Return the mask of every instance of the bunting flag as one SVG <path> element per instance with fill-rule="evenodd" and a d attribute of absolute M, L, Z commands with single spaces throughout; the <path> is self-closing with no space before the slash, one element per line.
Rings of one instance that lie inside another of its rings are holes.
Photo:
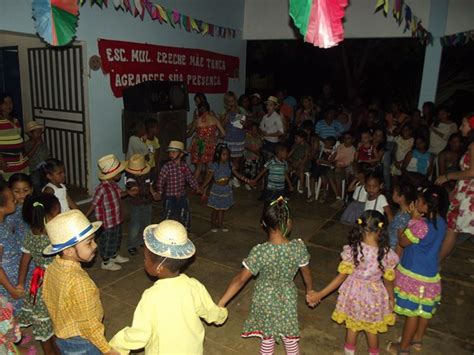
<path fill-rule="evenodd" d="M 440 38 L 441 45 L 445 47 L 458 46 L 462 46 L 474 41 L 474 30 L 469 30 L 471 31 L 467 31 L 454 34 L 445 36 Z"/>
<path fill-rule="evenodd" d="M 423 27 L 421 19 L 416 16 L 412 11 L 410 7 L 402 0 L 394 0 L 392 13 L 398 25 L 401 26 L 402 22 L 405 21 L 403 32 L 410 31 L 411 37 L 418 38 L 424 44 L 433 44 L 433 38 L 432 34 Z M 383 9 L 384 16 L 387 16 L 388 11 L 389 7 L 389 0 L 376 0 L 375 13 Z"/>
<path fill-rule="evenodd" d="M 163 5 L 155 4 L 150 0 L 112 0 L 114 9 L 120 11 L 130 12 L 135 17 L 139 17 L 142 21 L 147 13 L 153 21 L 158 21 L 162 24 L 165 23 L 175 28 L 183 28 L 188 32 L 193 32 L 198 33 L 204 36 L 215 36 L 221 38 L 236 38 L 237 34 L 237 30 L 225 27 L 217 26 L 181 13 L 179 11 L 163 7 Z M 82 6 L 88 2 L 91 6 L 96 5 L 101 8 L 108 5 L 108 0 L 41 0 L 52 2 L 74 2 Z M 328 4 L 334 1 L 341 3 L 347 3 L 347 0 L 293 0 L 297 2 L 305 1 L 324 2 Z M 343 18 L 343 10 L 341 17 L 339 12 L 335 15 Z M 335 10 L 334 8 L 327 10 L 329 11 Z M 342 22 L 341 24 L 341 32 L 342 34 Z"/>

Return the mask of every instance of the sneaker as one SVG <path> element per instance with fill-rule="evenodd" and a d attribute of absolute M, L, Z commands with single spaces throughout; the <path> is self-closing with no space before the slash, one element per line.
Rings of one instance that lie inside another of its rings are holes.
<path fill-rule="evenodd" d="M 225 228 L 222 228 L 221 231 L 225 233 L 229 232 L 229 229 Z"/>
<path fill-rule="evenodd" d="M 108 261 L 107 263 L 102 262 L 101 265 L 101 269 L 111 271 L 117 271 L 121 269 L 122 268 L 120 265 L 116 264 L 112 261 Z"/>
<path fill-rule="evenodd" d="M 234 177 L 232 180 L 232 182 L 233 186 L 237 188 L 241 186 L 239 181 L 238 179 Z"/>
<path fill-rule="evenodd" d="M 128 248 L 128 253 L 132 256 L 134 256 L 138 254 L 138 252 L 137 248 L 130 248 L 129 250 Z"/>
<path fill-rule="evenodd" d="M 217 233 L 218 231 L 218 229 L 216 228 L 212 228 L 211 231 L 213 233 Z"/>
<path fill-rule="evenodd" d="M 311 196 L 306 199 L 306 201 L 307 203 L 311 203 L 315 201 L 314 196 L 311 195 Z"/>
<path fill-rule="evenodd" d="M 245 184 L 245 186 L 246 190 L 250 191 L 252 188 L 247 184 Z"/>
<path fill-rule="evenodd" d="M 126 257 L 123 257 L 117 254 L 115 257 L 111 258 L 111 260 L 113 263 L 120 264 L 124 263 L 129 262 L 130 259 Z"/>

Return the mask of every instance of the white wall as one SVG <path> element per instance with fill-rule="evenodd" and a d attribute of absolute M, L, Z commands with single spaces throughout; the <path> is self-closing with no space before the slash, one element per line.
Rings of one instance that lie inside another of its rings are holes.
<path fill-rule="evenodd" d="M 271 39 L 294 39 L 300 36 L 295 36 L 295 32 L 288 14 L 289 0 L 245 0 L 244 40 Z M 386 18 L 381 12 L 374 13 L 376 0 L 352 0 L 346 9 L 344 26 L 345 30 L 345 38 L 357 38 L 410 37 L 410 32 L 403 33 L 404 23 L 399 27 L 392 15 L 393 0 L 390 0 L 390 9 Z M 448 24 L 446 30 L 446 34 L 450 34 L 474 29 L 474 0 L 450 0 Z M 422 19 L 422 23 L 425 28 L 429 28 L 429 17 L 431 0 L 406 0 L 405 3 L 409 5 L 415 15 Z"/>
<path fill-rule="evenodd" d="M 97 39 L 101 38 L 182 47 L 199 48 L 240 57 L 240 79 L 230 79 L 229 88 L 239 94 L 245 91 L 245 72 L 246 42 L 241 39 L 241 31 L 238 32 L 236 39 L 222 39 L 208 36 L 204 37 L 195 33 L 187 33 L 184 29 L 174 28 L 166 24 L 161 25 L 158 21 L 152 21 L 146 13 L 144 22 L 128 13 L 116 11 L 113 7 L 113 2 L 109 0 L 109 7 L 101 9 L 96 6 L 85 5 L 81 8 L 77 35 L 77 39 L 84 42 L 87 58 L 98 53 Z M 96 161 L 100 156 L 111 153 L 122 156 L 121 137 L 121 112 L 123 105 L 122 99 L 113 97 L 108 78 L 102 71 L 91 72 L 88 82 L 91 152 L 90 187 L 95 186 L 97 173 Z M 219 0 L 201 0 L 197 1 L 179 0 L 159 0 L 158 4 L 178 10 L 182 13 L 213 24 L 242 30 L 244 11 L 244 0 L 226 0 L 225 3 Z M 31 17 L 31 0 L 1 0 L 0 5 L 0 31 L 12 31 L 31 34 L 35 33 L 33 21 Z M 208 95 L 212 109 L 219 112 L 222 108 L 222 95 Z"/>

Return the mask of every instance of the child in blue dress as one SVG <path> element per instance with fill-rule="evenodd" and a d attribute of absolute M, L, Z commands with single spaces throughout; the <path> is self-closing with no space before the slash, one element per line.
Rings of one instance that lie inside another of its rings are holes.
<path fill-rule="evenodd" d="M 6 216 L 13 214 L 16 208 L 14 195 L 9 187 L 5 183 L 0 183 L 0 256 L 1 260 L 0 273 L 0 295 L 4 296 L 13 306 L 15 315 L 21 308 L 21 298 L 25 290 L 17 285 L 19 266 L 21 255 L 21 250 L 22 242 L 14 234 L 11 224 L 6 222 Z"/>
<path fill-rule="evenodd" d="M 240 174 L 230 161 L 230 151 L 226 144 L 218 144 L 215 151 L 213 160 L 208 169 L 208 174 L 202 187 L 203 191 L 213 179 L 207 206 L 212 209 L 211 220 L 211 231 L 215 233 L 220 228 L 222 232 L 228 232 L 228 228 L 223 228 L 223 224 L 224 212 L 230 208 L 234 204 L 232 187 L 230 181 L 232 175 L 247 184 L 251 184 L 251 181 Z"/>
<path fill-rule="evenodd" d="M 416 188 L 406 180 L 402 179 L 395 184 L 393 188 L 392 199 L 394 203 L 398 204 L 400 210 L 395 215 L 388 227 L 390 249 L 397 250 L 397 254 L 401 255 L 401 248 L 397 249 L 399 237 L 399 235 L 403 233 L 407 226 L 410 219 L 410 215 L 408 211 L 411 204 L 415 202 L 417 195 Z"/>
<path fill-rule="evenodd" d="M 404 248 L 402 258 L 396 270 L 395 287 L 395 312 L 406 317 L 401 341 L 389 344 L 388 350 L 393 353 L 402 354 L 409 354 L 411 345 L 417 350 L 421 350 L 423 337 L 429 321 L 436 311 L 441 299 L 441 279 L 439 273 L 439 253 L 446 233 L 447 225 L 444 217 L 446 213 L 445 209 L 448 205 L 445 190 L 437 186 L 423 189 L 419 194 L 416 203 L 411 205 L 410 210 L 411 218 L 405 231 L 399 238 L 399 244 Z"/>

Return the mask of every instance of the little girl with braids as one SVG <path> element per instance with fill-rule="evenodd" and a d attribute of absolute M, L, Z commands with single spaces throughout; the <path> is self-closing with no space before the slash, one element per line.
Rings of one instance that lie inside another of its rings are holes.
<path fill-rule="evenodd" d="M 309 294 L 308 301 L 311 307 L 315 305 L 321 300 L 339 287 L 339 294 L 335 310 L 332 315 L 332 319 L 338 323 L 345 323 L 346 331 L 344 350 L 345 355 L 354 355 L 356 350 L 356 343 L 358 334 L 361 330 L 366 334 L 370 355 L 375 355 L 380 353 L 377 333 L 387 332 L 387 326 L 395 324 L 395 317 L 393 313 L 394 296 L 393 283 L 395 276 L 394 269 L 398 262 L 398 256 L 389 246 L 386 218 L 379 211 L 369 210 L 363 213 L 357 221 L 349 236 L 349 245 L 345 245 L 341 254 L 341 262 L 338 268 L 339 273 L 322 291 Z"/>
<path fill-rule="evenodd" d="M 281 339 L 287 354 L 299 354 L 298 340 L 300 336 L 297 313 L 297 290 L 293 280 L 297 272 L 301 271 L 308 296 L 312 291 L 312 278 L 309 266 L 309 260 L 310 256 L 305 245 L 301 239 L 288 241 L 288 236 L 291 231 L 292 223 L 289 209 L 283 197 L 279 197 L 264 208 L 261 223 L 268 236 L 268 241 L 252 248 L 249 255 L 243 262 L 243 268 L 233 279 L 219 302 L 219 306 L 224 307 L 239 291 L 251 277 L 258 275 L 250 309 L 250 313 L 244 324 L 242 337 L 250 337 L 254 336 L 261 337 L 260 354 L 274 354 L 275 339 Z"/>

